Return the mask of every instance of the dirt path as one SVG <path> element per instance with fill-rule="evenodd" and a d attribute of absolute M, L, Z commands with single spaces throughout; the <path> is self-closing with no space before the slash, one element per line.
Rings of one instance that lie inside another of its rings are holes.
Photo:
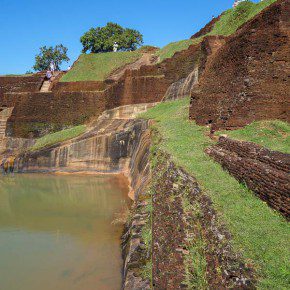
<path fill-rule="evenodd" d="M 116 81 L 124 74 L 126 70 L 136 70 L 140 68 L 141 66 L 146 65 L 151 65 L 156 63 L 157 61 L 157 59 L 154 54 L 150 53 L 144 53 L 141 58 L 140 58 L 136 61 L 119 68 L 112 73 L 107 79 Z"/>

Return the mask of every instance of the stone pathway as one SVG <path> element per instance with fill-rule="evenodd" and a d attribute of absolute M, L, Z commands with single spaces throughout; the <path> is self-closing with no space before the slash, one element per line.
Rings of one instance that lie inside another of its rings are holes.
<path fill-rule="evenodd" d="M 40 92 L 49 92 L 49 90 L 51 82 L 47 80 L 45 81 L 44 81 L 40 89 Z"/>

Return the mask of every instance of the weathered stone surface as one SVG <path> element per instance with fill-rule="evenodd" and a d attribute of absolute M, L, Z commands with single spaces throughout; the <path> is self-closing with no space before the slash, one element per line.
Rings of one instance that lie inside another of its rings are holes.
<path fill-rule="evenodd" d="M 190 289 L 185 283 L 186 266 L 191 277 L 195 277 L 195 266 L 192 259 L 186 260 L 190 252 L 191 245 L 195 245 L 195 251 L 201 251 L 206 263 L 204 271 L 205 278 L 209 289 L 255 289 L 255 280 L 253 271 L 242 259 L 240 253 L 235 252 L 231 244 L 231 236 L 222 223 L 214 209 L 210 198 L 201 191 L 196 179 L 174 164 L 169 155 L 157 149 L 158 162 L 152 172 L 154 184 L 153 189 L 153 213 L 152 217 L 153 241 L 152 257 L 153 267 L 153 283 L 154 289 Z M 198 249 L 198 245 L 202 243 L 204 245 L 202 250 Z M 199 263 L 198 273 L 202 271 Z"/>
<path fill-rule="evenodd" d="M 222 137 L 217 145 L 207 149 L 206 152 L 218 162 L 238 180 L 245 183 L 246 185 L 271 207 L 277 210 L 289 220 L 290 216 L 290 155 L 269 150 L 250 142 L 244 142 Z"/>
<path fill-rule="evenodd" d="M 190 96 L 191 91 L 198 82 L 200 77 L 203 73 L 206 66 L 211 60 L 215 54 L 225 42 L 225 38 L 218 36 L 208 36 L 203 39 L 200 44 L 196 45 L 191 45 L 187 50 L 180 53 L 180 55 L 183 59 L 179 62 L 187 68 L 178 78 L 178 80 L 172 83 L 167 90 L 163 99 L 164 101 L 169 100 L 173 100 L 182 98 Z M 176 71 L 180 70 L 180 68 L 176 67 Z M 168 77 L 166 72 L 164 76 Z M 179 56 L 178 52 L 175 57 Z"/>
<path fill-rule="evenodd" d="M 144 104 L 140 104 L 131 108 L 123 107 L 110 111 L 106 111 L 97 121 L 92 124 L 92 128 L 87 132 L 81 136 L 69 141 L 54 145 L 35 152 L 29 152 L 21 156 L 16 163 L 18 170 L 22 172 L 45 171 L 88 171 L 111 172 L 128 172 L 131 158 L 132 156 L 139 161 L 140 155 L 136 155 L 136 150 L 141 146 L 140 143 L 143 134 L 147 134 L 148 122 L 144 120 L 132 119 L 138 112 L 142 112 L 152 105 Z M 135 175 L 134 184 L 138 182 L 139 176 Z M 132 162 L 131 167 L 133 171 L 135 162 Z M 138 164 L 142 170 L 141 161 Z"/>
<path fill-rule="evenodd" d="M 145 262 L 147 259 L 147 251 L 142 241 L 142 229 L 149 221 L 149 216 L 146 214 L 141 214 L 147 204 L 139 201 L 136 201 L 131 209 L 132 217 L 126 224 L 124 233 L 122 238 L 123 254 L 124 263 L 123 270 L 123 290 L 135 290 L 152 289 L 149 281 L 143 278 L 140 274 L 141 270 L 145 266 Z"/>
<path fill-rule="evenodd" d="M 199 85 L 194 87 L 191 95 L 190 118 L 195 120 L 199 124 L 211 124 L 216 128 L 233 128 L 243 126 L 255 120 L 274 119 L 279 119 L 290 122 L 289 109 L 290 105 L 289 90 L 289 65 L 290 45 L 289 41 L 290 31 L 289 27 L 290 5 L 289 0 L 278 0 L 240 28 L 235 34 L 229 37 L 223 47 L 218 50 L 211 62 L 207 64 L 205 71 L 199 81 Z"/>
<path fill-rule="evenodd" d="M 39 73 L 29 76 L 1 76 L 0 79 L 0 102 L 3 97 L 4 93 L 13 91 L 14 92 L 35 92 L 39 91 L 41 86 L 44 80 L 45 74 L 46 73 Z"/>

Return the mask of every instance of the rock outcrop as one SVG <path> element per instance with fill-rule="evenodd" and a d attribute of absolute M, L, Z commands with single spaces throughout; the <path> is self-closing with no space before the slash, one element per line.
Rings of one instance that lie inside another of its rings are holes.
<path fill-rule="evenodd" d="M 250 123 L 255 120 L 276 119 L 290 121 L 289 109 L 290 105 L 289 92 L 289 66 L 290 44 L 289 40 L 290 32 L 289 20 L 290 10 L 290 4 L 288 0 L 279 0 L 265 9 L 239 29 L 235 34 L 228 38 L 224 46 L 216 52 L 213 60 L 207 65 L 198 85 L 193 90 L 191 96 L 190 119 L 195 120 L 199 125 L 212 124 L 216 128 L 237 128 Z"/>
<path fill-rule="evenodd" d="M 43 171 L 47 172 L 52 171 L 72 171 L 123 172 L 128 171 L 131 157 L 139 146 L 142 134 L 145 133 L 148 126 L 148 121 L 135 119 L 136 114 L 144 111 L 155 104 L 141 104 L 134 106 L 127 106 L 104 112 L 91 126 L 86 133 L 74 139 L 61 143 L 33 152 L 28 152 L 23 155 L 21 155 L 17 163 L 17 171 L 24 172 Z"/>

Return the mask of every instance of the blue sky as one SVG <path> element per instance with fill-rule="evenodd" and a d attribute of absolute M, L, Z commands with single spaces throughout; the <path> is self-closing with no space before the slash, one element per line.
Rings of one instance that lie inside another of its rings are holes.
<path fill-rule="evenodd" d="M 13 74 L 24 73 L 33 66 L 35 56 L 38 52 L 40 46 L 46 45 L 48 46 L 63 43 L 69 50 L 69 55 L 72 63 L 78 56 L 82 48 L 79 41 L 80 36 L 91 27 L 102 26 L 110 21 L 118 23 L 125 27 L 134 28 L 140 31 L 144 36 L 144 43 L 162 47 L 170 42 L 188 38 L 202 27 L 211 19 L 212 15 L 217 15 L 232 6 L 233 0 L 148 0 L 144 1 L 132 0 L 83 0 L 79 1 L 69 0 L 48 1 L 30 0 L 0 0 L 0 34 L 1 38 L 0 53 L 0 74 Z"/>

